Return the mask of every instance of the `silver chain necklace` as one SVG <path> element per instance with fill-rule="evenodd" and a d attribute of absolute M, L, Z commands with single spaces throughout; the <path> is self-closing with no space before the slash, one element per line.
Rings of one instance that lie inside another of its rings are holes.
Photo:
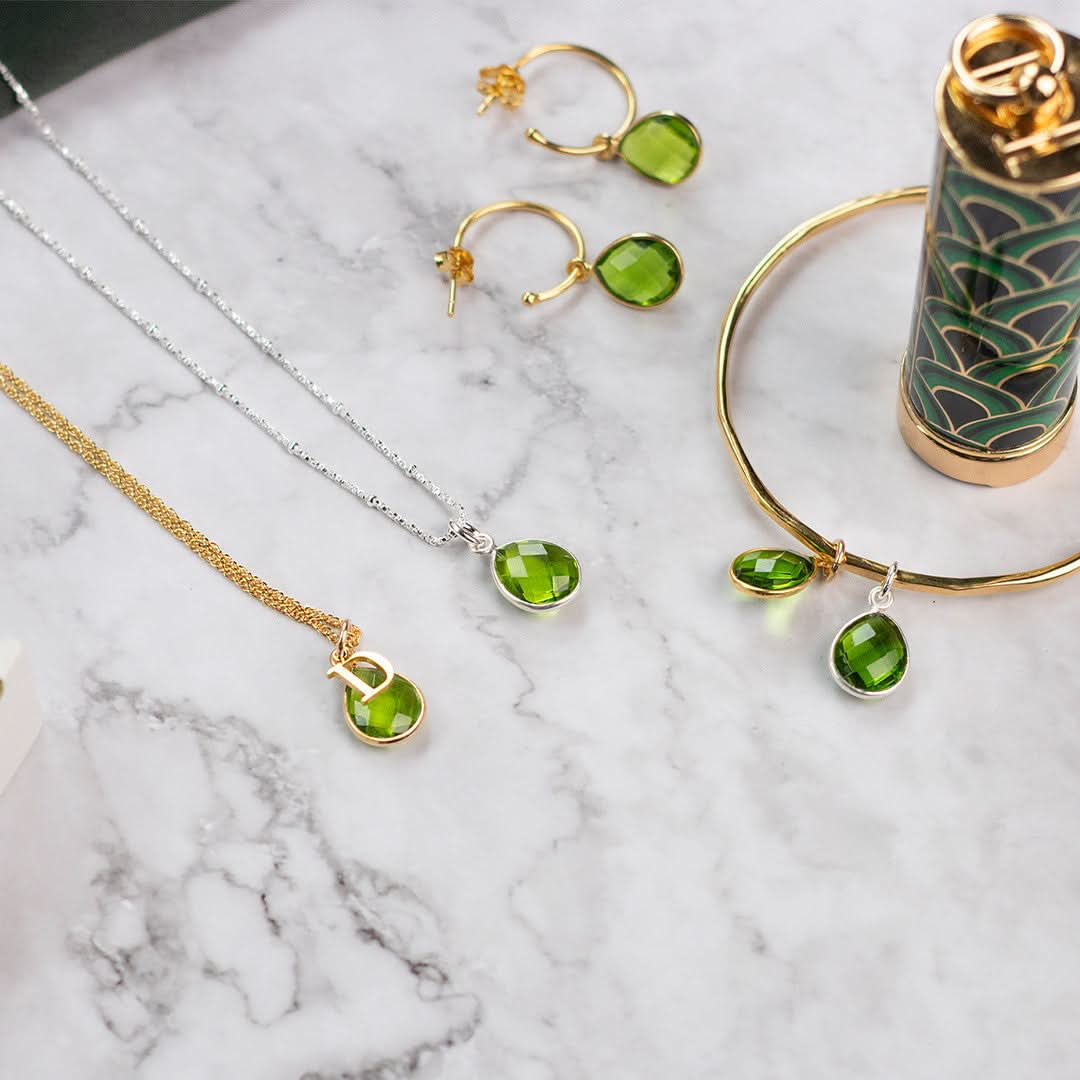
<path fill-rule="evenodd" d="M 355 418 L 344 405 L 289 360 L 271 339 L 237 313 L 209 283 L 167 247 L 86 162 L 60 139 L 29 94 L 4 63 L 0 62 L 0 76 L 12 91 L 19 105 L 28 113 L 42 138 L 105 202 L 125 224 L 266 355 L 408 477 L 450 509 L 453 515 L 443 534 L 434 534 L 392 508 L 375 493 L 365 493 L 360 487 L 311 454 L 236 395 L 229 386 L 195 361 L 164 333 L 158 323 L 140 314 L 42 227 L 1 188 L 0 203 L 12 219 L 30 232 L 146 335 L 284 449 L 405 530 L 436 548 L 460 538 L 472 551 L 489 559 L 493 579 L 504 597 L 525 610 L 550 610 L 562 606 L 578 594 L 581 568 L 572 553 L 548 541 L 523 540 L 497 546 L 492 537 L 470 523 L 463 505 L 443 490 Z"/>

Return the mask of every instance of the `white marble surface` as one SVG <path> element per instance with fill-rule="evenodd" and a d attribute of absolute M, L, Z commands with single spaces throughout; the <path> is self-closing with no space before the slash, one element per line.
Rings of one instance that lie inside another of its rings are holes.
<path fill-rule="evenodd" d="M 734 551 L 781 539 L 740 490 L 713 422 L 710 384 L 718 320 L 741 274 L 795 220 L 857 193 L 926 178 L 932 149 L 930 91 L 953 32 L 983 8 L 953 0 L 932 5 L 548 3 L 540 9 L 319 1 L 230 8 L 98 69 L 43 101 L 59 129 L 234 303 L 505 538 L 541 533 L 580 552 L 588 579 L 581 601 L 556 619 L 532 620 L 500 602 L 466 551 L 427 549 L 272 447 L 6 219 L 0 223 L 2 357 L 227 549 L 291 593 L 362 621 L 368 641 L 426 688 L 431 716 L 423 737 L 393 753 L 370 753 L 344 731 L 320 640 L 227 586 L 10 404 L 0 403 L 0 632 L 29 644 L 48 729 L 0 803 L 0 1076 L 30 1078 L 611 1078 L 1064 1080 L 1078 1075 L 1080 757 L 1077 586 L 984 601 L 902 596 L 895 610 L 914 648 L 909 684 L 871 708 L 838 693 L 821 660 L 835 628 L 862 607 L 865 585 L 849 577 L 778 609 L 736 600 L 725 578 Z M 740 352 L 736 403 L 749 446 L 778 493 L 852 548 L 929 570 L 996 569 L 1064 554 L 1080 533 L 1076 444 L 1052 472 L 1016 491 L 968 490 L 930 473 L 903 449 L 892 422 L 894 391 L 915 280 L 921 212 L 909 207 L 846 228 L 780 280 Z M 0 123 L 0 183 L 204 363 L 382 495 L 439 527 L 440 509 L 316 408 L 123 229 L 14 115 Z M 622 61 L 645 108 L 682 109 L 703 131 L 707 157 L 685 189 L 659 190 L 623 168 L 547 155 L 519 137 L 526 122 L 586 139 L 619 110 L 616 91 L 584 64 L 539 65 L 525 111 L 472 119 L 474 70 L 554 39 L 580 40 Z M 515 297 L 554 278 L 565 241 L 538 219 L 506 219 L 476 238 L 478 280 L 451 324 L 431 258 L 471 207 L 513 195 L 552 202 L 580 221 L 592 252 L 623 231 L 654 229 L 681 245 L 689 276 L 680 297 L 646 316 L 612 305 L 597 288 L 529 311 Z M 1075 9 L 1060 0 L 1040 13 L 1076 31 Z"/>

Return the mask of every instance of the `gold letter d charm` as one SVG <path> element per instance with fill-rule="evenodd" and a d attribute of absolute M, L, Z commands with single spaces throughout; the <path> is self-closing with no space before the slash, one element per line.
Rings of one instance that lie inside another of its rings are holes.
<path fill-rule="evenodd" d="M 381 654 L 355 649 L 344 661 L 333 663 L 326 673 L 327 678 L 338 677 L 356 692 L 361 703 L 366 705 L 380 693 L 387 689 L 396 675 L 391 662 Z M 374 686 L 368 684 L 355 675 L 352 668 L 362 663 L 379 671 L 383 676 L 382 680 Z"/>
<path fill-rule="evenodd" d="M 346 722 L 353 734 L 366 743 L 373 745 L 386 745 L 402 741 L 410 736 L 419 728 L 425 713 L 424 697 L 418 687 L 409 680 L 395 672 L 389 660 L 382 655 L 355 648 L 342 659 L 331 657 L 332 663 L 326 674 L 328 678 L 339 678 L 345 683 L 343 709 Z"/>

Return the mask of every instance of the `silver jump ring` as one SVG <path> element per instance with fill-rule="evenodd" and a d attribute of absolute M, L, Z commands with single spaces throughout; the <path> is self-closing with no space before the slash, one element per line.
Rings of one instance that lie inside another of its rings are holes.
<path fill-rule="evenodd" d="M 489 535 L 479 530 L 468 521 L 451 521 L 449 525 L 450 532 L 459 537 L 476 553 L 484 555 L 489 554 L 493 551 L 495 546 L 493 538 Z"/>
<path fill-rule="evenodd" d="M 890 566 L 887 572 L 883 583 L 881 587 L 881 592 L 883 597 L 890 597 L 891 590 L 899 569 L 898 562 L 894 561 Z"/>
<path fill-rule="evenodd" d="M 887 608 L 893 603 L 892 587 L 899 570 L 898 562 L 893 562 L 888 569 L 882 584 L 871 589 L 869 596 L 869 602 L 875 610 Z"/>

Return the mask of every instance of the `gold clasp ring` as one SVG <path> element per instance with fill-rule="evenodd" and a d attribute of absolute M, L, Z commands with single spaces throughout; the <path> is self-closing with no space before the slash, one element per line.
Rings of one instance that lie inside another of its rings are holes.
<path fill-rule="evenodd" d="M 1066 48 L 1062 34 L 1041 18 L 1018 15 L 993 15 L 974 20 L 959 33 L 953 43 L 950 59 L 951 75 L 948 94 L 959 108 L 984 120 L 997 129 L 993 142 L 1000 155 L 1006 160 L 1020 151 L 1034 148 L 1037 153 L 1044 142 L 1052 143 L 1055 130 L 1071 116 L 1075 103 L 1065 74 Z"/>

